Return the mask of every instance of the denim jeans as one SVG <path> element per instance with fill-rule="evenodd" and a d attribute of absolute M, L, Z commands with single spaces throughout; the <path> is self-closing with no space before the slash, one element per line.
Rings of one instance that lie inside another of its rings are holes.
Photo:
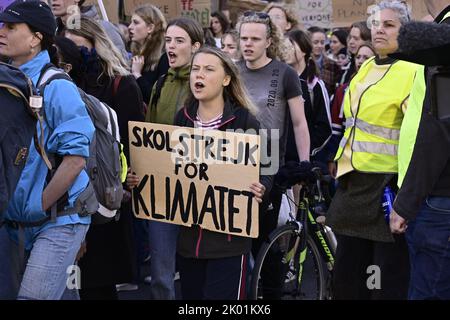
<path fill-rule="evenodd" d="M 150 274 L 152 278 L 150 286 L 153 299 L 160 300 L 175 300 L 175 292 L 174 279 L 176 264 L 176 256 L 177 240 L 180 226 L 172 224 L 153 221 L 149 221 L 149 231 L 150 245 L 151 261 Z"/>
<path fill-rule="evenodd" d="M 58 300 L 62 298 L 65 293 L 68 281 L 68 277 L 71 272 L 68 268 L 74 265 L 75 259 L 80 247 L 81 243 L 85 238 L 89 225 L 77 224 L 69 224 L 46 229 L 37 235 L 31 251 L 26 253 L 26 266 L 22 266 L 20 260 L 18 246 L 12 243 L 11 257 L 11 261 L 13 265 L 13 272 L 12 277 L 15 281 L 16 285 L 17 299 L 26 300 Z M 21 270 L 25 267 L 23 274 Z"/>
<path fill-rule="evenodd" d="M 406 234 L 407 239 L 410 250 L 411 272 L 411 279 L 409 293 L 409 299 L 414 300 L 437 299 L 450 300 L 450 198 L 436 197 L 429 197 L 423 205 L 416 219 L 408 223 L 408 228 Z"/>

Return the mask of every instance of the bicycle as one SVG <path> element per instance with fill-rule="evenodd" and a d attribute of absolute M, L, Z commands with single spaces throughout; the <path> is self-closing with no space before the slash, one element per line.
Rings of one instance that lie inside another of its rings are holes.
<path fill-rule="evenodd" d="M 314 177 L 307 183 L 303 183 L 295 217 L 289 212 L 290 217 L 286 224 L 274 230 L 262 245 L 256 258 L 251 280 L 250 299 L 263 299 L 274 295 L 283 299 L 297 299 L 318 300 L 331 299 L 332 295 L 331 288 L 331 280 L 335 257 L 336 239 L 331 229 L 324 224 L 324 216 L 323 205 L 330 200 L 322 191 L 322 187 L 331 181 L 331 177 L 322 175 L 319 167 L 311 170 Z M 273 261 L 269 263 L 268 255 L 277 256 L 282 259 L 278 263 L 277 267 L 281 267 L 281 278 L 276 279 L 277 286 L 264 285 L 265 281 L 261 277 L 261 272 L 265 263 L 270 264 L 273 271 Z M 307 283 L 304 275 L 313 271 L 314 283 Z M 283 186 L 284 194 L 290 186 Z"/>

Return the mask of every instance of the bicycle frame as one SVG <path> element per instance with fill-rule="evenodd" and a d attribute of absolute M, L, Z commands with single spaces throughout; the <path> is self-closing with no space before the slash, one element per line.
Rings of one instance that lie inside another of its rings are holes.
<path fill-rule="evenodd" d="M 288 254 L 289 259 L 291 259 L 297 250 L 299 244 L 300 248 L 298 275 L 298 285 L 300 286 L 302 280 L 303 270 L 303 264 L 306 258 L 307 248 L 306 235 L 309 234 L 316 244 L 322 257 L 326 261 L 329 272 L 333 269 L 335 259 L 328 240 L 324 231 L 324 227 L 316 222 L 314 216 L 311 211 L 309 195 L 312 194 L 308 186 L 303 186 L 300 192 L 300 202 L 298 206 L 296 221 L 304 228 L 300 228 L 300 235 L 299 240 Z M 323 198 L 323 196 L 319 184 L 318 186 L 319 198 Z"/>

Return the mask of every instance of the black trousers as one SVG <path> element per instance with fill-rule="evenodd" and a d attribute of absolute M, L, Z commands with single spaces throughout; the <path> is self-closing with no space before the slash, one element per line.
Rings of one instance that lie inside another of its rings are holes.
<path fill-rule="evenodd" d="M 245 299 L 246 293 L 248 254 L 236 256 L 214 259 L 205 259 L 185 258 L 179 255 L 177 256 L 177 260 L 179 267 L 181 283 L 181 291 L 183 300 L 241 300 Z"/>
<path fill-rule="evenodd" d="M 394 235 L 395 243 L 389 243 L 373 241 L 360 238 L 352 237 L 341 235 L 337 235 L 337 239 L 338 243 L 336 255 L 335 266 L 333 272 L 333 295 L 335 300 L 407 300 L 410 272 L 409 257 L 407 244 L 404 235 Z"/>

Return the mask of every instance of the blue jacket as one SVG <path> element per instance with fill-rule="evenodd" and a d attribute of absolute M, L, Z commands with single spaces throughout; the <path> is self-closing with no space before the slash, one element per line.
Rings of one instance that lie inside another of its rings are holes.
<path fill-rule="evenodd" d="M 44 125 L 45 147 L 46 153 L 53 153 L 61 156 L 74 155 L 86 158 L 89 156 L 89 145 L 92 139 L 95 129 L 86 110 L 85 105 L 81 98 L 75 85 L 67 80 L 55 80 L 45 87 L 44 102 L 45 120 Z M 22 222 L 34 222 L 45 218 L 48 214 L 42 210 L 42 194 L 47 184 L 46 179 L 49 170 L 36 150 L 33 141 L 29 147 L 30 153 L 15 192 L 9 204 L 5 217 L 10 220 Z M 25 249 L 31 249 L 35 235 L 45 229 L 56 226 L 81 223 L 90 224 L 90 217 L 81 218 L 75 213 L 74 215 L 58 217 L 56 222 L 51 222 L 39 227 L 25 229 Z M 47 51 L 42 51 L 36 57 L 19 67 L 25 74 L 29 76 L 36 86 L 42 69 L 50 60 Z M 76 200 L 88 184 L 89 180 L 87 173 L 83 170 L 76 179 L 68 191 L 68 206 L 73 207 Z M 8 229 L 13 239 L 17 240 L 17 231 L 13 229 Z M 40 137 L 40 129 L 38 124 L 37 129 Z"/>

